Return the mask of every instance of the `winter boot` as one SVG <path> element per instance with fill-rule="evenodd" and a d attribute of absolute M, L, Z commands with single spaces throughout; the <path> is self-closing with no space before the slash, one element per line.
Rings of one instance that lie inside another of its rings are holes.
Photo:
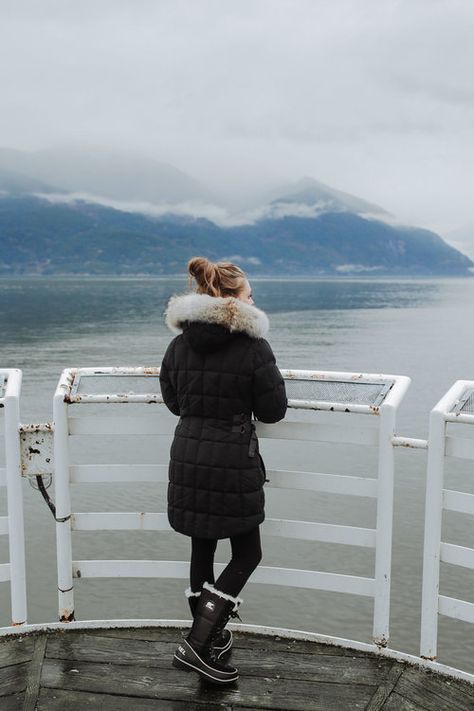
<path fill-rule="evenodd" d="M 232 631 L 227 629 L 221 624 L 220 628 L 215 633 L 213 639 L 213 647 L 218 659 L 222 658 L 226 653 L 230 651 L 233 641 Z M 192 616 L 194 618 L 196 609 L 201 592 L 192 592 L 191 588 L 188 588 L 185 592 L 188 601 Z M 231 617 L 237 616 L 237 612 L 231 612 Z"/>
<path fill-rule="evenodd" d="M 196 607 L 192 628 L 186 639 L 178 646 L 173 659 L 173 666 L 184 671 L 196 671 L 203 680 L 220 685 L 232 683 L 238 679 L 238 670 L 234 667 L 225 664 L 218 658 L 213 646 L 213 639 L 216 631 L 223 628 L 227 622 L 233 609 L 238 606 L 239 600 L 228 595 L 205 583 Z"/>

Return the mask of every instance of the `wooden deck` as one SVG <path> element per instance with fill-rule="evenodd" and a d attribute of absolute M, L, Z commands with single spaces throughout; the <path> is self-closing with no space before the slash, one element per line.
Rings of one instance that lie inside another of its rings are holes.
<path fill-rule="evenodd" d="M 474 686 L 402 663 L 370 654 L 317 643 L 243 633 L 236 633 L 232 660 L 240 671 L 240 678 L 233 688 L 219 688 L 203 685 L 195 674 L 186 674 L 171 667 L 172 654 L 184 631 L 171 628 L 142 628 L 138 629 L 63 630 L 28 634 L 20 637 L 8 637 L 0 640 L 0 711 L 86 711 L 93 708 L 102 711 L 230 711 L 236 709 L 306 711 L 474 711 Z"/>

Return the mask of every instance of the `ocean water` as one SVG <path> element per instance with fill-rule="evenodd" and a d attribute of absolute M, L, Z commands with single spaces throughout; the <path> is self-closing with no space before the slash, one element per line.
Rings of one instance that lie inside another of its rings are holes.
<path fill-rule="evenodd" d="M 398 374 L 411 376 L 412 384 L 400 408 L 397 423 L 398 435 L 427 438 L 429 411 L 456 379 L 474 379 L 474 280 L 254 280 L 252 284 L 256 303 L 269 314 L 271 326 L 269 339 L 281 368 Z M 158 365 L 171 336 L 162 319 L 168 297 L 187 289 L 185 279 L 25 279 L 0 280 L 0 366 L 21 368 L 24 374 L 21 408 L 22 422 L 52 421 L 52 396 L 63 367 L 118 365 Z M 419 641 L 426 451 L 396 450 L 396 464 L 392 580 L 391 647 L 417 654 Z M 349 595 L 248 584 L 243 593 L 242 615 L 244 622 L 296 628 L 365 641 L 371 640 L 372 600 Z M 187 618 L 183 580 L 96 579 L 76 581 L 76 606 L 78 619 L 156 617 Z M 28 603 L 29 622 L 57 620 L 57 604 L 54 520 L 38 492 L 24 482 L 27 547 Z M 187 560 L 189 540 L 172 532 L 95 533 L 79 532 L 74 535 L 73 558 L 123 558 Z M 264 564 L 363 575 L 373 575 L 373 551 L 353 547 L 286 540 L 264 536 Z M 267 516 L 374 527 L 375 507 L 371 500 L 321 494 L 305 494 L 267 489 Z M 261 445 L 267 465 L 301 469 L 374 476 L 375 454 L 360 447 L 283 447 L 266 440 Z M 73 498 L 73 510 L 165 511 L 165 486 L 132 484 L 122 486 L 86 485 Z M 473 671 L 474 646 L 472 625 L 440 617 L 439 654 L 441 661 Z M 440 591 L 474 602 L 474 572 L 443 564 Z M 474 548 L 474 530 L 469 515 L 453 514 L 444 518 L 445 540 Z M 457 463 L 447 473 L 449 486 L 474 493 L 472 465 Z M 0 624 L 9 624 L 9 585 L 0 585 Z M 218 545 L 218 559 L 224 562 L 229 553 L 226 541 Z M 0 561 L 8 560 L 5 540 L 0 540 Z M 0 500 L 0 516 L 6 504 Z"/>

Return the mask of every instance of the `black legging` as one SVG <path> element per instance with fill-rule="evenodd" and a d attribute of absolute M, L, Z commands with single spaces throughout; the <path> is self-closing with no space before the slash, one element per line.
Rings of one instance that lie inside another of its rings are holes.
<path fill-rule="evenodd" d="M 213 539 L 192 538 L 192 548 L 190 572 L 191 591 L 196 592 L 201 591 L 204 581 L 214 585 L 217 589 L 234 597 L 238 595 L 261 560 L 262 556 L 259 526 L 250 532 L 230 538 L 232 558 L 216 582 L 214 576 L 214 557 L 217 545 L 217 540 Z"/>

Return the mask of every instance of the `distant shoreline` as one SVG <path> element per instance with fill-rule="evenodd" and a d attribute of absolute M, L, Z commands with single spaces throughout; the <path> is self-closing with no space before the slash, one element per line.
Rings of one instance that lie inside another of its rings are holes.
<path fill-rule="evenodd" d="M 379 274 L 375 275 L 363 274 L 349 274 L 345 275 L 337 274 L 313 275 L 282 275 L 248 274 L 250 281 L 266 282 L 294 282 L 337 281 L 345 282 L 354 281 L 376 282 L 381 281 L 399 281 L 460 280 L 474 278 L 474 272 L 466 274 Z M 147 280 L 160 281 L 180 280 L 187 283 L 188 277 L 180 273 L 164 275 L 142 274 L 84 274 L 72 273 L 50 274 L 24 273 L 26 274 L 0 274 L 0 281 L 26 280 L 59 280 L 122 281 L 142 281 Z"/>

